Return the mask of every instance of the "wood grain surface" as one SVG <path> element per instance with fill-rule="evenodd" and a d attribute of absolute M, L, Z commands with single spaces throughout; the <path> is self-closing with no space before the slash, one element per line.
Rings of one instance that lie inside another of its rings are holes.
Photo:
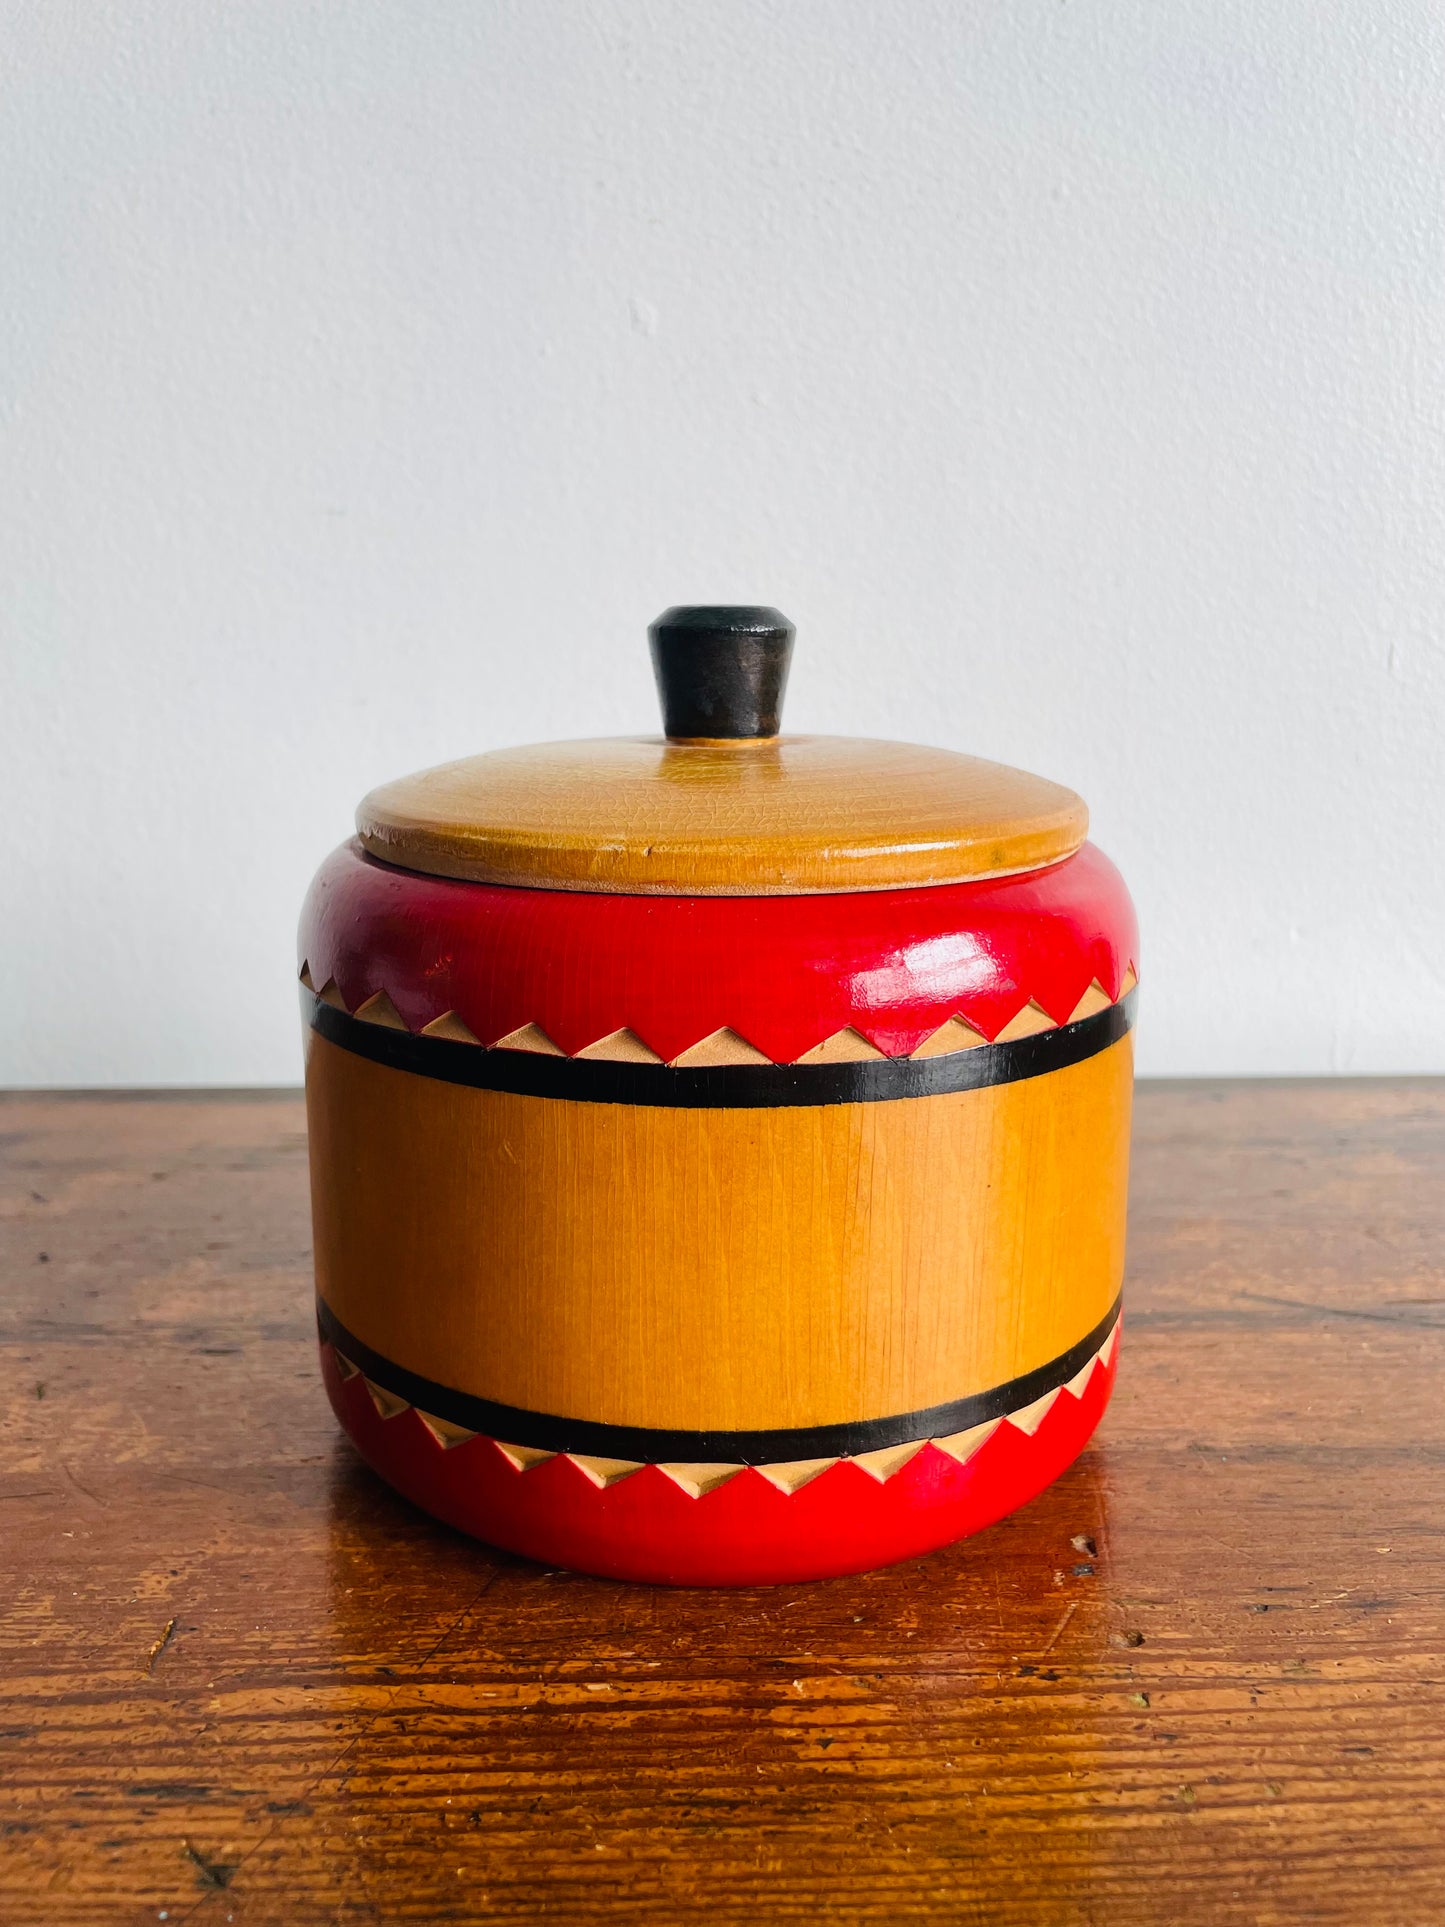
<path fill-rule="evenodd" d="M 1118 1392 L 1097 1442 L 1067 1477 L 1019 1515 L 949 1552 L 872 1577 L 748 1593 L 664 1592 L 572 1577 L 493 1554 L 431 1525 L 381 1488 L 338 1437 L 316 1381 L 300 1097 L 18 1098 L 1 1102 L 4 1355 L 0 1918 L 12 1923 L 493 1921 L 1079 1923 L 1427 1922 L 1445 1917 L 1445 1399 L 1445 1086 L 1402 1083 L 1143 1087 L 1138 1101 L 1127 1333 Z"/>
<path fill-rule="evenodd" d="M 394 780 L 370 792 L 357 810 L 357 832 L 370 854 L 408 869 L 472 881 L 604 893 L 748 896 L 870 890 L 966 881 L 1042 867 L 1074 853 L 1087 835 L 1088 811 L 1077 794 L 1042 777 L 955 751 L 870 739 L 799 735 L 737 742 L 671 742 L 659 737 L 606 738 L 497 750 Z"/>
<path fill-rule="evenodd" d="M 922 1099 L 772 1108 L 698 1109 L 580 1102 L 469 1088 L 376 1064 L 313 1034 L 307 1052 L 318 1286 L 343 1326 L 386 1359 L 435 1382 L 519 1409 L 617 1424 L 695 1430 L 816 1426 L 915 1412 L 981 1393 L 1050 1363 L 1098 1325 L 1117 1298 L 1123 1268 L 1133 1037 L 1049 1075 Z"/>

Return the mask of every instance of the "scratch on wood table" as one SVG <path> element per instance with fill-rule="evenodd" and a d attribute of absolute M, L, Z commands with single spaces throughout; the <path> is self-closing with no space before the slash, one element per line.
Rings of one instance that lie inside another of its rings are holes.
<path fill-rule="evenodd" d="M 1045 1657 L 1054 1647 L 1078 1608 L 1079 1601 L 1071 1601 L 1066 1607 L 1058 1623 L 1040 1651 L 1039 1657 Z"/>
<path fill-rule="evenodd" d="M 335 1431 L 315 1365 L 301 1100 L 292 1094 L 0 1098 L 0 1520 L 0 1920 L 51 1927 L 115 1921 L 320 1922 L 989 1923 L 991 1927 L 1210 1927 L 1445 1920 L 1445 1320 L 1419 1313 L 1445 1301 L 1445 1084 L 1402 1082 L 1145 1085 L 1139 1095 L 1129 1277 L 1118 1393 L 1095 1443 L 1068 1475 L 1014 1518 L 943 1554 L 861 1578 L 737 1593 L 652 1591 L 538 1568 L 436 1528 L 375 1481 Z"/>

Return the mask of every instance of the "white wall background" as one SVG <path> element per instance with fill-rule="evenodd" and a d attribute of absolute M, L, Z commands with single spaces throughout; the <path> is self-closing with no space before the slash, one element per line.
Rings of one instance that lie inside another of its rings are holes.
<path fill-rule="evenodd" d="M 496 743 L 655 726 L 644 624 L 671 600 L 773 600 L 799 624 L 789 726 L 935 740 L 1035 767 L 1079 787 L 1136 893 L 1145 935 L 1142 1067 L 1151 1072 L 1445 1071 L 1445 604 L 1445 17 L 1435 0 L 772 0 L 417 0 L 45 1 L 0 9 L 0 625 L 5 640 L 0 742 L 0 1083 L 85 1085 L 295 1082 L 300 1070 L 291 937 L 306 879 L 374 780 Z"/>

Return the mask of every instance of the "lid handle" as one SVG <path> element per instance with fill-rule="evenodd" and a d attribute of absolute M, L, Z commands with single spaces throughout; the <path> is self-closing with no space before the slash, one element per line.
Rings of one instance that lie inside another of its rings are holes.
<path fill-rule="evenodd" d="M 795 630 L 785 617 L 772 607 L 677 605 L 666 610 L 648 629 L 666 735 L 672 740 L 768 739 L 777 736 Z"/>

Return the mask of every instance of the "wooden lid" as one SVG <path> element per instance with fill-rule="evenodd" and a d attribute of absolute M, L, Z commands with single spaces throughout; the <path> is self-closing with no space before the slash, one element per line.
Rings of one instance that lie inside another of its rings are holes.
<path fill-rule="evenodd" d="M 595 739 L 489 752 L 397 780 L 370 792 L 356 815 L 361 842 L 372 855 L 396 865 L 441 876 L 527 887 L 630 894 L 749 896 L 846 892 L 953 883 L 1039 868 L 1073 854 L 1087 835 L 1087 808 L 1073 791 L 1007 766 L 950 751 L 869 739 L 777 734 L 793 630 L 771 608 L 670 609 L 650 631 L 668 736 Z"/>

